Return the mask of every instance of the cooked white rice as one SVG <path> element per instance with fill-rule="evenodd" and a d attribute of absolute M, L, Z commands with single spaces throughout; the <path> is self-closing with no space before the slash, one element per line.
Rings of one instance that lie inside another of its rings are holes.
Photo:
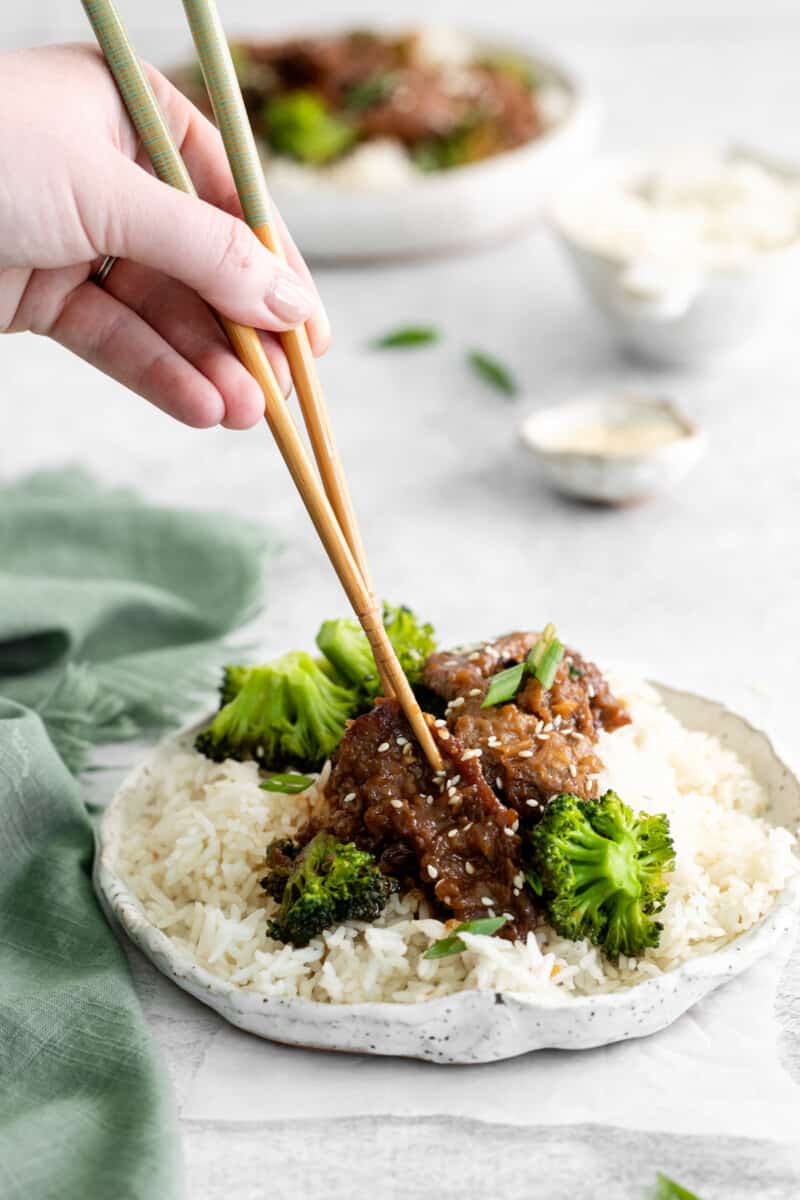
<path fill-rule="evenodd" d="M 118 867 L 151 921 L 199 964 L 218 977 L 257 992 L 337 1003 L 381 1000 L 412 1004 L 467 988 L 497 989 L 549 998 L 619 990 L 673 968 L 687 958 L 716 950 L 763 918 L 799 864 L 792 854 L 793 835 L 760 819 L 768 801 L 762 788 L 738 758 L 711 736 L 687 730 L 667 712 L 652 689 L 638 682 L 614 680 L 616 692 L 627 699 L 635 722 L 627 728 L 601 736 L 599 751 L 607 767 L 602 784 L 614 787 L 631 807 L 669 814 L 676 850 L 676 864 L 665 909 L 661 945 L 641 958 L 610 963 L 588 942 L 571 943 L 544 926 L 523 943 L 463 934 L 468 949 L 460 955 L 427 962 L 421 955 L 446 929 L 416 896 L 394 896 L 376 924 L 347 923 L 298 950 L 268 938 L 266 921 L 277 905 L 259 887 L 267 842 L 295 831 L 319 796 L 318 786 L 300 797 L 263 792 L 254 763 L 211 763 L 186 746 L 163 751 L 141 785 L 140 810 L 123 839 Z"/>

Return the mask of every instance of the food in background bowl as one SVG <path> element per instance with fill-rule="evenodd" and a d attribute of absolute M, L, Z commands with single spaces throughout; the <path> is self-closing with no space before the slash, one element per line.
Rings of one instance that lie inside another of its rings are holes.
<path fill-rule="evenodd" d="M 317 261 L 368 261 L 461 250 L 526 229 L 538 218 L 543 205 L 592 148 L 599 123 L 599 109 L 570 72 L 531 46 L 483 42 L 450 29 L 424 29 L 402 34 L 356 32 L 278 42 L 243 40 L 234 48 L 246 102 L 262 152 L 271 193 L 305 256 Z M 187 65 L 172 76 L 195 102 L 209 111 L 199 69 Z"/>
<path fill-rule="evenodd" d="M 556 79 L 523 53 L 485 49 L 466 36 L 450 30 L 422 30 L 391 34 L 356 30 L 339 34 L 274 41 L 239 41 L 232 49 L 249 116 L 271 174 L 282 181 L 301 185 L 319 175 L 344 187 L 390 187 L 407 183 L 423 173 L 435 173 L 474 163 L 528 143 L 565 114 L 570 97 Z M 197 105 L 210 112 L 199 71 L 186 68 L 175 78 Z"/>

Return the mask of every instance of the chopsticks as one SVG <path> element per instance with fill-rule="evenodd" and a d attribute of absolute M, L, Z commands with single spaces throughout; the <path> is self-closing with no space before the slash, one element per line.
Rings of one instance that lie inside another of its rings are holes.
<path fill-rule="evenodd" d="M 271 203 L 258 150 L 244 104 L 235 68 L 215 0 L 183 0 L 183 5 L 195 44 L 205 83 L 235 182 L 245 220 L 262 244 L 285 262 L 286 256 L 278 230 L 270 219 Z M 372 590 L 365 552 L 327 412 L 314 358 L 305 326 L 278 334 L 287 357 L 301 409 L 325 491 L 367 585 Z"/>
<path fill-rule="evenodd" d="M 296 331 L 295 341 L 287 346 L 293 374 L 297 364 L 301 404 L 320 465 L 320 475 L 327 480 L 342 516 L 341 522 L 313 467 L 256 330 L 218 316 L 236 354 L 258 382 L 265 399 L 265 417 L 292 478 L 355 613 L 369 641 L 387 695 L 394 692 L 432 768 L 442 770 L 442 760 L 429 727 L 388 638 L 368 582 L 363 549 L 341 467 L 335 448 L 305 329 Z M 112 0 L 81 0 L 129 114 L 158 177 L 171 186 L 195 195 L 192 181 Z M 225 140 L 228 153 L 246 216 L 263 243 L 282 253 L 275 231 L 268 226 L 269 200 L 260 167 L 248 152 L 236 159 L 236 142 Z M 219 19 L 209 5 L 196 6 L 205 18 L 209 50 L 203 52 L 216 58 L 226 58 L 233 69 Z M 230 77 L 223 73 L 217 102 L 233 111 L 238 102 L 231 98 Z M 244 112 L 235 72 L 233 92 Z M 344 532 L 349 531 L 355 551 Z"/>

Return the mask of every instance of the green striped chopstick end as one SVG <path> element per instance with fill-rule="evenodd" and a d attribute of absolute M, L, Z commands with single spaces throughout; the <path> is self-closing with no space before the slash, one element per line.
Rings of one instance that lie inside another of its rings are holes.
<path fill-rule="evenodd" d="M 194 193 L 193 184 L 142 66 L 127 35 L 125 28 L 111 0 L 82 0 L 83 6 L 121 95 L 126 108 L 159 179 L 176 188 L 189 193 Z"/>
<path fill-rule="evenodd" d="M 231 54 L 214 0 L 183 0 L 184 6 L 219 129 L 222 136 L 246 221 L 252 228 L 268 224 L 270 219 L 270 202 L 259 154 L 244 105 Z"/>

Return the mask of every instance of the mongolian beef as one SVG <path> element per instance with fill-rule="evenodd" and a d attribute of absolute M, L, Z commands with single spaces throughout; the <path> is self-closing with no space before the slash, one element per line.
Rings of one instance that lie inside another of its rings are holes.
<path fill-rule="evenodd" d="M 386 141 L 402 149 L 416 168 L 427 173 L 466 164 L 518 147 L 541 134 L 547 123 L 541 79 L 531 62 L 519 54 L 484 52 L 456 34 L 436 37 L 426 31 L 391 35 L 357 30 L 339 35 L 299 38 L 278 42 L 242 42 L 234 47 L 234 57 L 253 130 L 267 152 L 313 167 L 333 164 L 361 145 Z M 189 69 L 175 75 L 176 82 L 200 108 L 211 114 L 202 80 Z M 549 83 L 551 99 L 555 84 Z"/>
<path fill-rule="evenodd" d="M 434 653 L 427 658 L 421 682 L 447 702 L 446 716 L 434 725 L 445 764 L 445 772 L 435 775 L 422 755 L 396 702 L 384 702 L 351 724 L 336 754 L 326 793 L 329 809 L 301 834 L 302 842 L 322 828 L 371 852 L 383 870 L 423 889 L 434 902 L 460 921 L 500 913 L 509 917 L 503 933 L 514 939 L 535 925 L 536 911 L 530 889 L 525 884 L 521 834 L 538 821 L 548 800 L 565 791 L 589 800 L 597 796 L 597 778 L 603 766 L 594 750 L 599 728 L 612 730 L 630 722 L 625 709 L 611 694 L 598 668 L 571 651 L 566 653 L 548 690 L 532 675 L 510 703 L 482 708 L 490 679 L 500 671 L 524 661 L 538 640 L 536 633 L 515 633 L 472 649 Z"/>
<path fill-rule="evenodd" d="M 266 771 L 330 767 L 324 786 L 296 773 L 270 775 L 261 786 L 268 790 L 293 793 L 316 787 L 316 802 L 292 838 L 273 841 L 266 849 L 262 887 L 281 906 L 269 924 L 270 937 L 300 946 L 346 921 L 376 921 L 394 892 L 419 896 L 431 913 L 463 930 L 523 941 L 544 920 L 566 937 L 593 940 L 611 956 L 634 954 L 658 942 L 661 927 L 654 917 L 664 905 L 674 852 L 665 815 L 634 814 L 612 790 L 600 795 L 599 739 L 631 722 L 626 708 L 612 693 L 598 668 L 561 643 L 552 624 L 539 633 L 517 632 L 473 648 L 437 651 L 432 626 L 420 623 L 408 609 L 384 607 L 384 626 L 401 665 L 425 707 L 443 711 L 427 718 L 443 762 L 437 771 L 425 757 L 397 700 L 383 698 L 368 641 L 355 621 L 324 621 L 316 639 L 322 658 L 295 651 L 261 667 L 228 667 L 222 686 L 222 707 L 210 725 L 196 737 L 196 749 L 216 760 L 252 758 Z"/>

